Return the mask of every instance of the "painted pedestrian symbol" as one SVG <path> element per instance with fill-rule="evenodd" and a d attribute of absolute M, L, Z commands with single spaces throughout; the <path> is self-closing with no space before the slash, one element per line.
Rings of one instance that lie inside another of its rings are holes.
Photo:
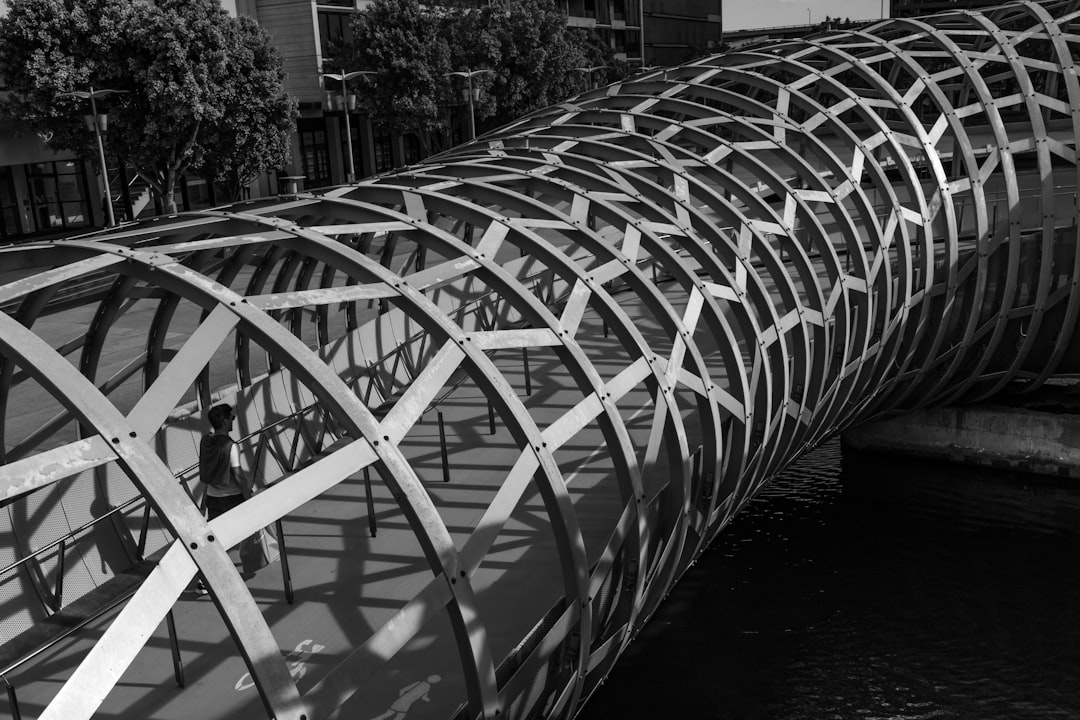
<path fill-rule="evenodd" d="M 312 655 L 320 652 L 325 649 L 323 645 L 316 643 L 310 638 L 299 643 L 285 658 L 291 675 L 294 681 L 299 681 L 306 673 L 306 664 Z M 236 683 L 235 690 L 241 691 L 253 688 L 255 684 L 249 673 L 245 673 Z"/>
<path fill-rule="evenodd" d="M 392 704 L 389 709 L 371 720 L 403 720 L 412 706 L 419 701 L 430 702 L 429 693 L 433 685 L 441 681 L 441 675 L 430 675 L 424 680 L 414 682 L 402 688 L 399 692 L 399 696 Z"/>

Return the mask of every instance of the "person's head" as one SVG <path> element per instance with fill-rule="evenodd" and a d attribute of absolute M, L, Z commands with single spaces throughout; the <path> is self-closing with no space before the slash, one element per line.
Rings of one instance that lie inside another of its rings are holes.
<path fill-rule="evenodd" d="M 232 424 L 234 417 L 232 406 L 228 404 L 220 404 L 211 408 L 208 413 L 208 419 L 214 431 L 231 430 Z"/>

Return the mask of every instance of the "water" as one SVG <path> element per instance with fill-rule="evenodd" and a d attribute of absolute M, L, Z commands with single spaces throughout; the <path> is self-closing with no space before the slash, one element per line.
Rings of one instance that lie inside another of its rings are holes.
<path fill-rule="evenodd" d="M 578 717 L 582 720 L 617 718 L 723 718 L 733 720 L 832 720 L 865 719 L 1048 720 L 1080 718 L 1080 482 L 865 455 L 842 459 L 838 442 L 818 450 L 777 480 L 746 508 L 685 576 Z"/>

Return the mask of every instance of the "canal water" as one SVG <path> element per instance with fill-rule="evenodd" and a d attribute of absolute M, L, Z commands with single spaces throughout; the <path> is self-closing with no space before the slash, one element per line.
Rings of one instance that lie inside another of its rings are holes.
<path fill-rule="evenodd" d="M 1080 718 L 1080 482 L 879 456 L 842 454 L 837 440 L 813 452 L 764 490 L 730 525 L 683 578 L 579 715 L 580 720 L 619 718 L 714 718 L 730 720 L 846 720 L 850 719 L 1069 720 Z"/>

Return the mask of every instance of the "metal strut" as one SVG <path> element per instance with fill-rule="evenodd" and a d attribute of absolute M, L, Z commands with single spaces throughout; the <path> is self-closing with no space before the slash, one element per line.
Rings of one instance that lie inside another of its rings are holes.
<path fill-rule="evenodd" d="M 197 572 L 206 579 L 268 717 L 323 717 L 399 672 L 455 678 L 463 717 L 569 717 L 600 681 L 682 572 L 765 482 L 807 450 L 847 426 L 884 413 L 1029 389 L 1080 373 L 1077 220 L 1080 25 L 1074 2 L 1052 1 L 883 22 L 711 56 L 586 92 L 416 166 L 351 185 L 122 226 L 89 238 L 0 248 L 0 402 L 2 530 L 28 548 L 60 543 L 41 528 L 91 527 L 98 510 L 146 498 L 166 532 L 138 532 L 138 550 L 158 564 L 63 679 L 39 717 L 68 719 L 93 715 L 142 649 Z M 243 433 L 275 432 L 243 445 L 265 491 L 209 526 L 175 474 L 190 464 L 204 422 L 197 402 L 216 392 L 235 405 Z M 297 605 L 274 604 L 273 629 L 229 560 L 227 549 L 271 523 L 280 533 L 284 594 Z M 303 664 L 292 623 L 317 602 L 347 598 L 334 622 L 357 622 L 332 662 Z M 65 605 L 102 580 L 74 559 L 62 564 L 55 586 Z M 312 550 L 322 533 L 280 532 L 289 522 L 338 522 L 345 545 Z M 86 338 L 59 337 L 80 309 L 98 304 Z M 454 408 L 449 426 L 438 411 L 439 453 L 419 421 L 430 408 Z M 313 568 L 335 551 L 341 565 L 308 594 Z M 140 331 L 147 337 L 116 363 L 102 361 Z M 454 483 L 424 482 L 448 476 L 447 432 L 455 446 Z M 10 637 L 18 618 L 0 615 L 0 636 Z M 178 638 L 172 645 L 176 682 L 183 679 Z M 366 513 L 369 536 L 354 531 Z"/>

